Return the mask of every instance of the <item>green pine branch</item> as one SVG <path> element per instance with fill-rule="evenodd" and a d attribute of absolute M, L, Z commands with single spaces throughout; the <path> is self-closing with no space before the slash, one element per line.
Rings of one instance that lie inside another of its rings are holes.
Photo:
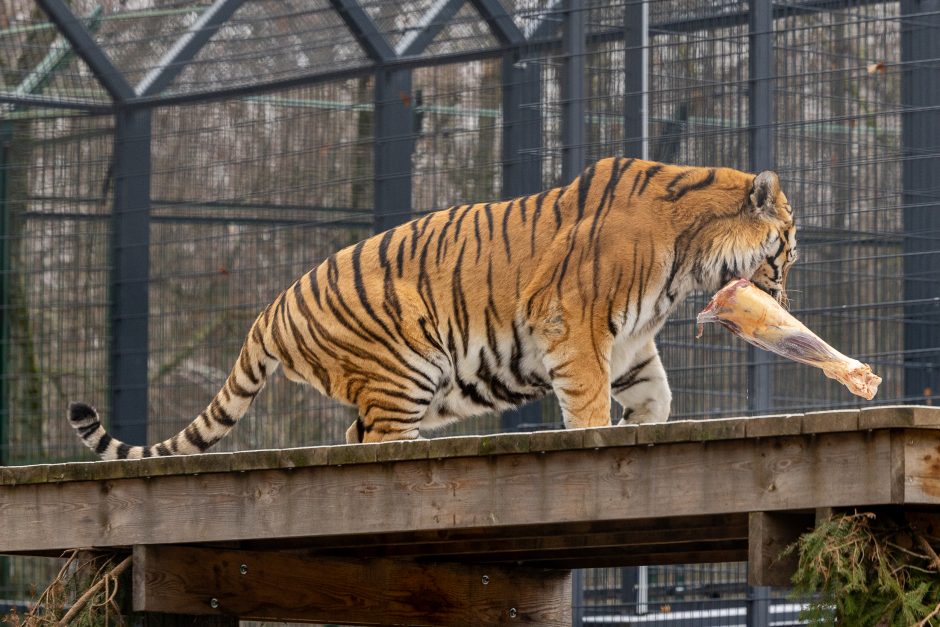
<path fill-rule="evenodd" d="M 819 523 L 813 531 L 804 535 L 786 550 L 784 554 L 798 553 L 799 559 L 797 570 L 792 579 L 795 595 L 815 597 L 800 617 L 813 626 L 848 625 L 863 627 L 917 627 L 940 626 L 940 561 L 937 557 L 940 539 L 925 536 L 905 522 L 876 518 L 875 514 L 867 512 L 835 516 Z"/>

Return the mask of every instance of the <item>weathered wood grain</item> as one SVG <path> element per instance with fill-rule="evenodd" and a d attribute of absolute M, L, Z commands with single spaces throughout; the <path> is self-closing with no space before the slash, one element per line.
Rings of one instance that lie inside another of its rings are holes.
<path fill-rule="evenodd" d="M 408 560 L 318 558 L 307 558 L 274 552 L 235 551 L 169 546 L 135 546 L 134 551 L 134 607 L 136 611 L 165 612 L 194 615 L 231 615 L 243 618 L 366 625 L 411 625 L 452 626 L 529 624 L 564 627 L 571 625 L 571 587 L 569 571 L 413 562 Z"/>
<path fill-rule="evenodd" d="M 795 435 L 913 427 L 922 428 L 940 428 L 940 407 L 896 406 L 778 416 L 673 422 L 651 425 L 632 425 L 587 429 L 440 438 L 416 441 L 347 446 L 329 446 L 229 453 L 221 453 L 153 459 L 79 463 L 0 468 L 0 485 L 19 485 L 76 481 L 102 481 L 138 477 L 157 477 L 175 475 L 240 472 L 262 469 L 294 468 L 330 465 L 344 465 L 421 459 L 510 455 L 531 452 L 610 448 L 637 445 L 644 446 L 683 442 L 704 442 Z"/>
<path fill-rule="evenodd" d="M 706 442 L 711 441 L 733 439 L 742 439 L 746 437 L 746 425 L 753 419 L 749 418 L 733 418 L 731 419 L 725 419 L 705 420 L 695 421 L 690 424 L 691 429 L 690 436 L 691 441 L 701 441 Z"/>
<path fill-rule="evenodd" d="M 815 510 L 804 513 L 780 512 L 751 512 L 749 520 L 748 572 L 748 584 L 754 586 L 778 586 L 785 587 L 791 585 L 791 578 L 798 564 L 798 554 L 783 555 L 785 549 L 797 540 L 800 535 L 812 529 L 815 523 Z"/>
<path fill-rule="evenodd" d="M 84 546 L 110 547 L 154 543 L 190 543 L 365 534 L 441 532 L 465 529 L 493 530 L 536 525 L 575 525 L 597 522 L 617 523 L 660 517 L 679 517 L 836 506 L 860 506 L 896 502 L 897 469 L 892 462 L 891 431 L 691 442 L 495 455 L 433 458 L 407 461 L 249 470 L 240 472 L 172 475 L 125 479 L 0 486 L 1 552 L 30 552 Z"/>
<path fill-rule="evenodd" d="M 508 537 L 483 536 L 478 538 L 402 541 L 381 541 L 377 538 L 368 543 L 356 543 L 356 538 L 335 542 L 310 551 L 305 554 L 346 555 L 361 557 L 416 557 L 450 561 L 523 564 L 552 562 L 558 560 L 584 567 L 592 566 L 596 557 L 603 556 L 632 558 L 651 553 L 674 553 L 710 549 L 747 548 L 748 524 L 746 515 L 733 515 L 647 521 L 637 521 L 620 530 L 554 532 L 536 529 Z"/>
<path fill-rule="evenodd" d="M 870 429 L 908 427 L 940 428 L 940 407 L 901 405 L 897 406 L 879 406 L 860 409 L 859 420 L 859 429 Z"/>
<path fill-rule="evenodd" d="M 802 421 L 802 433 L 806 434 L 835 432 L 854 431 L 858 430 L 858 424 L 859 410 L 854 409 L 852 410 L 837 410 L 821 412 L 815 412 L 804 414 Z"/>
<path fill-rule="evenodd" d="M 802 426 L 803 418 L 802 414 L 787 414 L 785 415 L 780 415 L 756 417 L 747 421 L 746 426 L 746 437 L 751 438 L 757 438 L 774 437 L 784 435 L 794 435 L 802 433 Z"/>
<path fill-rule="evenodd" d="M 905 430 L 899 438 L 904 448 L 904 462 L 903 467 L 904 481 L 903 486 L 905 503 L 940 505 L 940 431 L 924 430 Z"/>

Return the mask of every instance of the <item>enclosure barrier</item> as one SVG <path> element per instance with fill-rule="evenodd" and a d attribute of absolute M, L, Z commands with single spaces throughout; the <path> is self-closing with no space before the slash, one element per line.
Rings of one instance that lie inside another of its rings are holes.
<path fill-rule="evenodd" d="M 593 566 L 713 562 L 749 559 L 749 581 L 756 585 L 785 584 L 794 563 L 780 558 L 781 550 L 833 509 L 888 508 L 928 527 L 940 522 L 940 408 L 904 406 L 778 416 L 321 447 L 119 461 L 2 468 L 0 484 L 4 523 L 0 552 L 45 555 L 80 546 L 134 554 L 133 607 L 141 611 L 267 619 L 379 624 L 399 622 L 434 625 L 505 624 L 571 625 L 570 569 Z"/>
<path fill-rule="evenodd" d="M 569 182 L 589 161 L 614 154 L 683 163 L 777 170 L 799 220 L 799 260 L 790 276 L 791 310 L 815 332 L 885 376 L 878 402 L 930 404 L 938 399 L 940 366 L 940 82 L 934 80 L 940 45 L 940 0 L 767 0 L 191 0 L 0 0 L 0 465 L 68 461 L 88 455 L 64 417 L 71 400 L 94 402 L 110 429 L 135 444 L 162 439 L 184 427 L 219 388 L 255 315 L 285 286 L 329 254 L 377 230 L 435 208 L 519 196 Z M 859 401 L 815 371 L 754 350 L 720 330 L 693 341 L 694 316 L 710 295 L 693 294 L 659 333 L 658 344 L 674 390 L 673 417 L 684 419 L 853 407 Z M 240 426 L 213 450 L 227 451 L 340 442 L 353 415 L 330 401 L 275 376 Z M 702 584 L 694 593 L 677 566 L 650 568 L 649 608 L 767 606 L 761 589 L 745 590 L 741 562 L 698 571 Z M 574 620 L 601 621 L 613 601 L 635 614 L 647 606 L 635 568 L 574 571 Z M 557 405 L 550 401 L 515 412 L 460 422 L 448 434 L 540 429 L 561 424 Z M 25 558 L 0 559 L 0 596 L 16 600 L 31 583 L 48 579 Z"/>
<path fill-rule="evenodd" d="M 940 90 L 932 79 L 940 31 L 937 0 L 754 2 L 520 0 L 324 0 L 296 5 L 232 0 L 165 5 L 157 0 L 130 5 L 113 0 L 71 5 L 62 0 L 6 0 L 16 7 L 0 38 L 0 270 L 0 464 L 71 458 L 79 450 L 66 425 L 50 421 L 76 398 L 95 400 L 116 437 L 139 443 L 177 428 L 205 403 L 205 376 L 230 366 L 249 321 L 283 287 L 337 248 L 432 209 L 534 193 L 572 180 L 592 159 L 615 155 L 778 172 L 799 221 L 800 260 L 791 276 L 794 310 L 809 326 L 885 374 L 882 400 L 930 404 L 938 384 L 940 231 L 937 192 Z M 687 328 L 703 295 L 694 295 L 660 333 L 660 348 L 675 388 L 674 414 L 686 418 L 850 407 L 855 400 L 773 357 L 718 338 L 693 344 Z M 553 421 L 555 408 L 546 403 L 503 416 L 502 431 Z M 241 449 L 283 445 L 258 429 L 252 412 Z M 311 429 L 305 442 L 339 442 L 341 429 Z M 279 398 L 270 415 L 301 406 L 273 384 Z M 299 414 L 338 408 L 325 401 L 309 401 Z M 274 255 L 285 267 L 269 271 Z M 58 286 L 79 285 L 67 295 Z"/>

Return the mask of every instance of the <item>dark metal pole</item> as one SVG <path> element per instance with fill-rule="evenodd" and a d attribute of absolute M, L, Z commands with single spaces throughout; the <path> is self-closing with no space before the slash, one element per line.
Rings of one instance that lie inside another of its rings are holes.
<path fill-rule="evenodd" d="M 374 176 L 375 220 L 375 232 L 381 232 L 410 220 L 412 211 L 412 157 L 415 145 L 414 132 L 414 116 L 411 69 L 380 68 L 375 75 Z"/>
<path fill-rule="evenodd" d="M 503 105 L 502 189 L 504 198 L 512 198 L 541 191 L 543 187 L 541 171 L 542 129 L 541 100 L 542 83 L 539 63 L 514 51 L 503 58 L 502 74 L 503 78 Z"/>
<path fill-rule="evenodd" d="M 624 109 L 623 156 L 644 159 L 648 158 L 648 130 L 647 126 L 648 104 L 648 8 L 646 0 L 627 0 L 624 9 L 623 41 L 624 47 Z M 611 407 L 611 420 L 615 425 L 620 419 L 624 410 L 616 400 L 612 398 Z M 634 567 L 633 572 L 635 577 L 636 571 Z"/>
<path fill-rule="evenodd" d="M 217 0 L 205 10 L 187 31 L 170 49 L 153 70 L 148 73 L 135 89 L 137 96 L 152 96 L 160 93 L 175 79 L 221 27 L 238 9 L 245 0 Z"/>
<path fill-rule="evenodd" d="M 525 36 L 516 25 L 513 19 L 499 0 L 470 0 L 480 15 L 488 24 L 492 33 L 501 44 L 514 47 L 525 45 Z"/>
<path fill-rule="evenodd" d="M 329 0 L 332 7 L 350 30 L 370 59 L 379 63 L 387 61 L 395 58 L 395 52 L 362 7 L 356 0 Z"/>
<path fill-rule="evenodd" d="M 584 592 L 585 586 L 583 569 L 574 569 L 572 572 L 572 627 L 582 627 L 584 620 L 585 606 Z"/>
<path fill-rule="evenodd" d="M 748 587 L 749 595 L 747 606 L 747 627 L 768 627 L 770 624 L 770 588 L 765 586 Z"/>
<path fill-rule="evenodd" d="M 503 95 L 502 194 L 504 198 L 512 198 L 539 192 L 543 187 L 541 177 L 542 124 L 541 111 L 541 74 L 539 65 L 533 60 L 527 60 L 519 49 L 504 55 L 502 69 Z M 501 429 L 505 432 L 531 428 L 542 423 L 543 401 L 536 401 L 503 413 L 501 419 Z"/>
<path fill-rule="evenodd" d="M 940 387 L 940 272 L 940 112 L 940 83 L 936 79 L 940 62 L 940 0 L 901 0 L 902 111 L 903 175 L 903 237 L 904 306 L 905 397 L 908 401 L 933 403 Z M 917 18 L 904 19 L 909 14 Z"/>
<path fill-rule="evenodd" d="M 586 23 L 585 8 L 580 0 L 566 0 L 563 13 L 562 51 L 564 56 L 562 78 L 562 171 L 563 183 L 569 182 L 581 173 L 586 164 L 587 156 L 585 137 L 586 88 L 585 84 L 586 62 L 586 44 L 585 33 Z"/>
<path fill-rule="evenodd" d="M 758 0 L 750 4 L 749 27 L 749 87 L 750 169 L 755 172 L 772 169 L 775 163 L 773 126 L 774 118 L 773 83 L 773 35 L 774 23 L 772 0 Z M 772 357 L 769 353 L 748 345 L 748 410 L 753 413 L 762 413 L 771 409 L 773 393 L 772 366 Z"/>
<path fill-rule="evenodd" d="M 648 91 L 648 6 L 646 0 L 628 0 L 624 12 L 624 47 L 625 53 L 624 74 L 625 80 L 624 103 L 624 156 L 636 158 L 647 158 L 646 143 L 647 139 Z"/>
<path fill-rule="evenodd" d="M 426 49 L 447 25 L 450 20 L 455 16 L 464 4 L 464 0 L 438 0 L 432 7 L 428 8 L 419 29 L 406 33 L 396 47 L 396 54 L 400 57 L 416 56 L 422 54 Z"/>
<path fill-rule="evenodd" d="M 109 58 L 97 44 L 83 23 L 70 10 L 63 0 L 36 0 L 39 5 L 60 32 L 69 42 L 77 55 L 85 61 L 103 87 L 107 90 L 114 100 L 120 102 L 128 100 L 135 95 L 132 87 L 128 84 L 123 75 L 111 62 Z"/>
<path fill-rule="evenodd" d="M 147 438 L 148 404 L 149 249 L 151 145 L 151 111 L 147 109 L 132 109 L 125 106 L 137 94 L 99 46 L 85 26 L 69 9 L 63 0 L 38 0 L 39 4 L 79 56 L 87 63 L 97 79 L 113 98 L 116 104 L 113 160 L 114 204 L 112 216 L 110 319 L 110 430 L 116 438 L 133 443 L 145 443 Z"/>
<path fill-rule="evenodd" d="M 10 330 L 11 302 L 9 283 L 12 274 L 11 259 L 11 247 L 16 243 L 12 241 L 10 229 L 10 208 L 8 204 L 8 169 L 13 165 L 10 158 L 13 138 L 12 123 L 2 122 L 0 126 L 0 466 L 7 465 L 9 461 L 9 427 L 10 411 L 9 382 L 9 362 L 11 334 Z M 5 576 L 6 564 L 3 564 L 4 568 L 0 573 L 0 577 Z"/>
<path fill-rule="evenodd" d="M 116 115 L 114 154 L 114 205 L 112 215 L 112 238 L 110 318 L 111 322 L 110 370 L 111 392 L 111 431 L 115 437 L 124 441 L 143 444 L 147 441 L 148 396 L 149 253 L 151 144 L 151 111 L 147 109 L 120 109 Z"/>

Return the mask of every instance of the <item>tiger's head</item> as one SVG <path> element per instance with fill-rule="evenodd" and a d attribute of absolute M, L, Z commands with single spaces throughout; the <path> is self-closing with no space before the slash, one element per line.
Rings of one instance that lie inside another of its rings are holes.
<path fill-rule="evenodd" d="M 747 219 L 757 220 L 763 228 L 758 231 L 763 239 L 760 246 L 763 259 L 750 277 L 746 277 L 755 285 L 773 297 L 777 302 L 786 307 L 789 302 L 786 292 L 786 284 L 789 271 L 797 257 L 796 229 L 792 208 L 780 187 L 779 179 L 776 173 L 768 170 L 761 173 L 754 177 L 750 192 L 742 210 Z"/>

